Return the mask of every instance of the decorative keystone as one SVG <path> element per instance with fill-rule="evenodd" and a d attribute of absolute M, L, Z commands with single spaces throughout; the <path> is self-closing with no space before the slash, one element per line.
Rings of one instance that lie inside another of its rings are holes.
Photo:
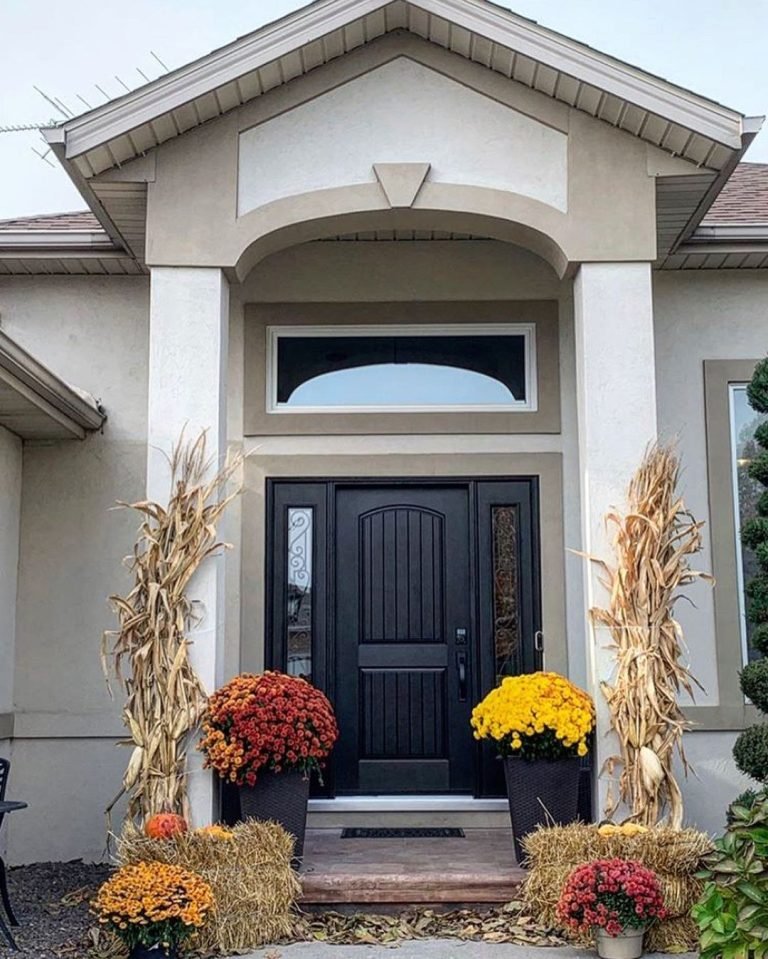
<path fill-rule="evenodd" d="M 412 206 L 429 172 L 431 163 L 379 163 L 373 164 L 373 169 L 391 207 L 396 208 L 407 208 Z"/>

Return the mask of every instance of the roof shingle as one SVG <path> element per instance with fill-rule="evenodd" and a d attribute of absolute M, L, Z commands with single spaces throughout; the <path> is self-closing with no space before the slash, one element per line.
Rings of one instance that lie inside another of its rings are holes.
<path fill-rule="evenodd" d="M 77 211 L 73 212 L 51 214 L 47 214 L 0 220 L 0 232 L 33 232 L 37 231 L 52 232 L 93 232 L 104 233 L 103 227 L 91 211 Z"/>
<path fill-rule="evenodd" d="M 738 165 L 702 221 L 701 226 L 761 224 L 768 224 L 768 163 L 743 162 Z"/>

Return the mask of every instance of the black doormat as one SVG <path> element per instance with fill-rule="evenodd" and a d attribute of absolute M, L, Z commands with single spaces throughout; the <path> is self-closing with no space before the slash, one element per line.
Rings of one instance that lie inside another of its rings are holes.
<path fill-rule="evenodd" d="M 353 827 L 342 829 L 341 839 L 410 839 L 465 838 L 464 829 L 452 827 L 436 828 L 371 828 Z"/>

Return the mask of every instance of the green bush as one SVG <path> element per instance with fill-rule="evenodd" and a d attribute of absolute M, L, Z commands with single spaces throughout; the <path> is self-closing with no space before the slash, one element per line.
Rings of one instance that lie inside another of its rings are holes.
<path fill-rule="evenodd" d="M 706 884 L 701 898 L 691 913 L 700 930 L 700 959 L 765 959 L 768 955 L 768 799 L 758 793 L 751 801 L 733 803 L 729 810 L 729 824 L 723 837 L 716 840 L 714 851 L 704 860 L 704 867 L 698 875 Z"/>
<path fill-rule="evenodd" d="M 750 811 L 758 800 L 762 800 L 766 798 L 766 794 L 764 790 L 747 789 L 738 796 L 728 808 L 727 813 L 727 822 L 729 826 L 738 821 L 738 817 L 735 811 L 739 807 L 743 807 Z"/>
<path fill-rule="evenodd" d="M 768 656 L 768 623 L 762 623 L 754 626 L 751 635 L 751 643 L 754 648 L 764 656 Z"/>
<path fill-rule="evenodd" d="M 752 460 L 748 467 L 748 475 L 754 480 L 764 485 L 768 485 L 768 452 L 762 452 Z"/>
<path fill-rule="evenodd" d="M 747 387 L 747 396 L 750 406 L 759 413 L 768 413 L 768 357 L 757 364 L 751 380 Z"/>
<path fill-rule="evenodd" d="M 768 541 L 759 543 L 755 548 L 754 552 L 757 560 L 761 568 L 764 572 L 768 572 Z"/>
<path fill-rule="evenodd" d="M 754 550 L 762 542 L 768 540 L 768 517 L 759 516 L 746 522 L 741 529 L 741 539 L 743 544 L 748 548 Z"/>
<path fill-rule="evenodd" d="M 741 539 L 744 546 L 753 551 L 759 565 L 759 571 L 745 586 L 747 619 L 753 628 L 751 638 L 753 648 L 760 652 L 765 658 L 745 666 L 740 675 L 741 690 L 763 714 L 768 713 L 768 422 L 758 425 L 755 431 L 755 440 L 760 450 L 748 467 L 748 476 L 767 488 L 758 496 L 757 516 L 744 524 L 741 530 Z M 764 784 L 768 779 L 768 724 L 761 724 L 747 729 L 738 736 L 733 751 L 736 764 L 741 771 Z M 750 406 L 759 413 L 768 414 L 768 356 L 757 365 L 747 389 L 747 396 Z M 757 959 L 768 958 L 768 924 L 766 926 L 766 943 Z M 725 949 L 722 959 L 736 959 L 737 954 Z"/>
<path fill-rule="evenodd" d="M 745 591 L 748 600 L 747 607 L 747 614 L 750 622 L 756 624 L 768 621 L 768 575 L 763 573 L 754 577 L 746 584 Z"/>
<path fill-rule="evenodd" d="M 733 749 L 734 759 L 739 770 L 759 782 L 766 782 L 768 778 L 768 723 L 750 726 L 739 735 Z"/>
<path fill-rule="evenodd" d="M 768 449 L 768 420 L 767 420 L 760 423 L 756 429 L 754 434 L 756 442 L 764 449 Z"/>
<path fill-rule="evenodd" d="M 760 659 L 745 666 L 740 675 L 740 684 L 743 694 L 763 713 L 768 712 L 768 659 Z"/>

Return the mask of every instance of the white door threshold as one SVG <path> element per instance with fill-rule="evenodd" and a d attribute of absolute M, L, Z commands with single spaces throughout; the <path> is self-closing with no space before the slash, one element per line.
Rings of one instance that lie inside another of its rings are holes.
<path fill-rule="evenodd" d="M 309 799 L 309 813 L 372 813 L 376 812 L 417 813 L 495 813 L 508 811 L 508 801 L 502 798 L 482 799 L 460 795 L 373 795 L 369 796 L 340 797 L 332 799 Z"/>

